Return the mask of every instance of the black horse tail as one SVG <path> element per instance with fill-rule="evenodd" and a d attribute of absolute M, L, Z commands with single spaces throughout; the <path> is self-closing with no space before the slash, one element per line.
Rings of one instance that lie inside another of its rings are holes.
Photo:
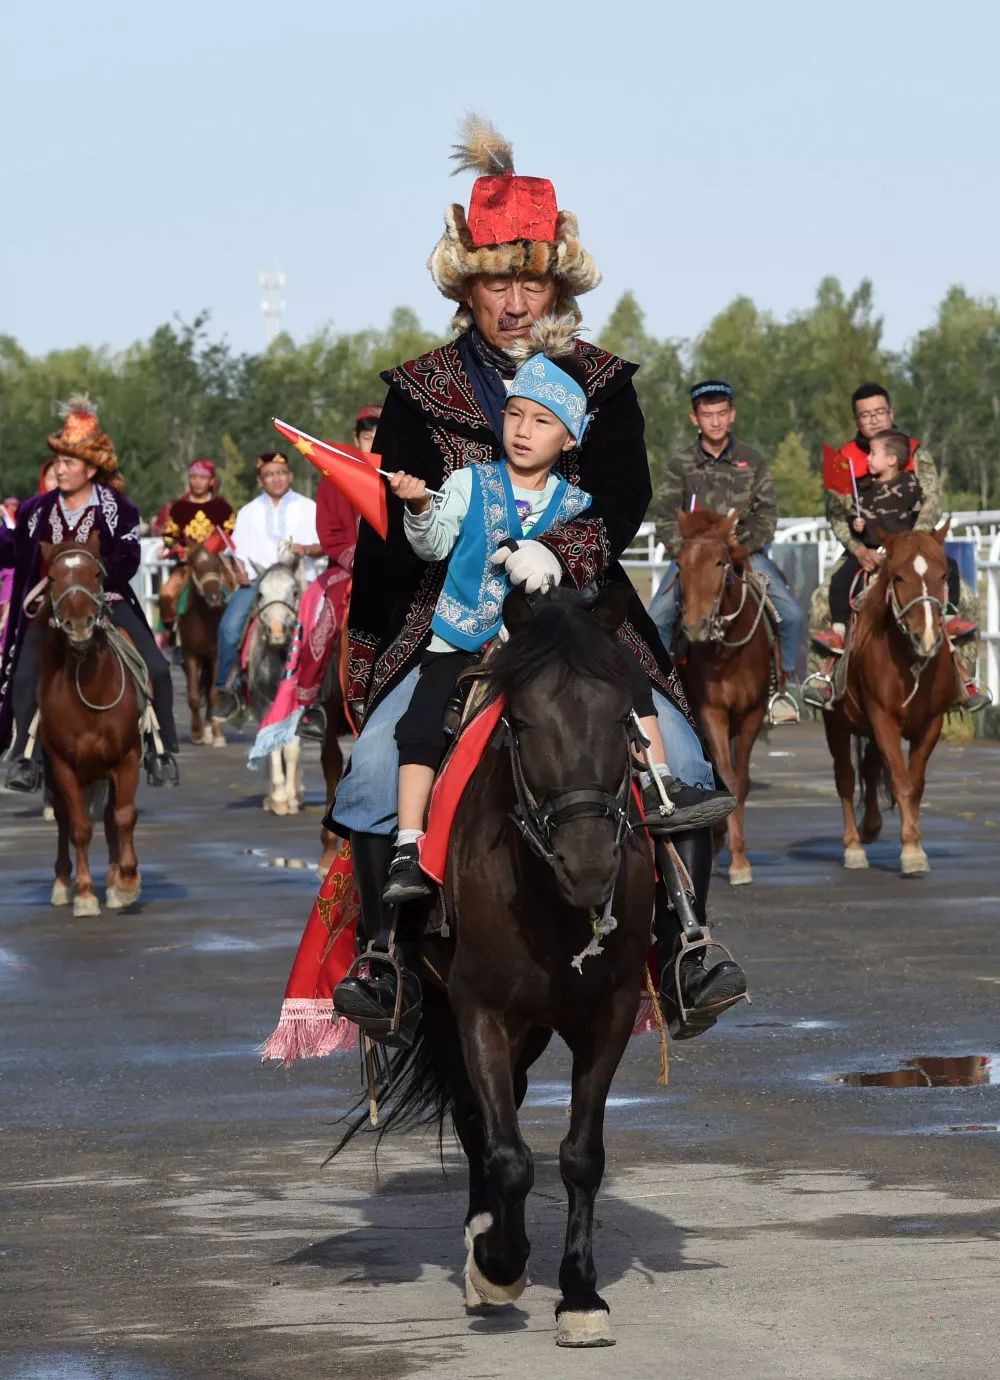
<path fill-rule="evenodd" d="M 439 1147 L 443 1150 L 445 1124 L 453 1112 L 452 1088 L 464 1062 L 456 1023 L 443 993 L 425 983 L 423 1010 L 414 1042 L 410 1048 L 396 1052 L 389 1061 L 376 1060 L 375 1098 L 378 1108 L 379 1126 L 375 1156 L 386 1134 L 437 1124 Z M 370 1097 L 367 1089 L 347 1114 L 348 1127 L 324 1163 L 328 1163 L 370 1125 Z"/>

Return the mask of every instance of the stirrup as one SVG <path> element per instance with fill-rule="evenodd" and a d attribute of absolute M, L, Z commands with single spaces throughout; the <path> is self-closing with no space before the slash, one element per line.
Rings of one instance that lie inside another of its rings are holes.
<path fill-rule="evenodd" d="M 769 698 L 767 710 L 768 725 L 780 727 L 798 724 L 801 719 L 799 707 L 793 696 L 786 690 L 776 691 Z M 792 712 L 793 717 L 781 719 L 774 718 L 774 710 L 777 705 L 787 705 Z"/>
<path fill-rule="evenodd" d="M 400 962 L 394 951 L 377 948 L 370 942 L 365 949 L 354 961 L 342 981 L 362 978 L 361 969 L 366 966 L 371 970 L 372 966 L 380 963 L 393 971 L 396 981 L 396 996 L 392 1017 L 370 1017 L 362 1019 L 351 1016 L 343 1017 L 352 1021 L 373 1040 L 393 1047 L 408 1048 L 413 1042 L 420 1013 L 421 1003 L 419 999 L 414 1007 L 404 1013 L 403 1006 L 407 971 Z"/>
<path fill-rule="evenodd" d="M 694 1038 L 710 1028 L 723 1013 L 742 999 L 751 1004 L 750 992 L 744 992 L 734 999 L 699 1008 L 688 1008 L 685 1004 L 681 979 L 682 964 L 687 955 L 700 950 L 705 957 L 712 951 L 718 951 L 725 959 L 739 967 L 730 950 L 720 942 L 715 940 L 707 923 L 702 923 L 700 938 L 689 938 L 683 931 L 679 934 L 675 954 L 671 961 L 673 974 L 673 992 L 675 997 L 663 989 L 662 980 L 659 993 L 670 1036 L 675 1040 Z"/>
<path fill-rule="evenodd" d="M 830 707 L 834 703 L 835 689 L 833 678 L 825 672 L 817 671 L 810 674 L 804 678 L 801 689 L 803 702 L 813 708 L 822 710 Z M 826 686 L 829 690 L 829 695 L 825 697 L 819 687 Z"/>

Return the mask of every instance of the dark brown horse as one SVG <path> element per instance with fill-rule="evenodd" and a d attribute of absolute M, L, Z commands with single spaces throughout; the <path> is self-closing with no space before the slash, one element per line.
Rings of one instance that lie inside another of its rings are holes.
<path fill-rule="evenodd" d="M 708 511 L 678 514 L 683 543 L 677 555 L 677 578 L 680 588 L 680 629 L 688 646 L 679 659 L 679 669 L 687 693 L 701 721 L 717 771 L 739 804 L 726 823 L 731 861 L 728 876 L 731 885 L 750 884 L 753 873 L 745 851 L 744 820 L 746 798 L 749 792 L 751 751 L 767 710 L 772 656 L 761 594 L 747 579 L 746 566 L 750 556 L 736 539 L 737 514 L 724 516 Z M 721 842 L 721 825 L 716 838 Z"/>
<path fill-rule="evenodd" d="M 104 611 L 99 539 L 93 534 L 86 543 L 41 544 L 42 558 L 49 573 L 49 585 L 38 617 L 53 624 L 42 637 L 39 653 L 38 702 L 40 713 L 40 740 L 45 754 L 47 783 L 51 791 L 58 830 L 58 844 L 51 903 L 59 907 L 70 903 L 72 875 L 70 839 L 76 851 L 76 878 L 73 914 L 78 917 L 100 914 L 87 855 L 93 833 L 88 798 L 103 781 L 109 784 L 104 820 L 108 851 L 106 906 L 116 910 L 139 900 L 141 883 L 133 839 L 141 750 L 137 693 L 133 677 L 109 637 Z"/>
<path fill-rule="evenodd" d="M 191 722 L 191 736 L 194 743 L 221 747 L 226 744 L 221 724 L 212 718 L 211 705 L 218 658 L 218 629 L 231 583 L 227 564 L 221 556 L 201 545 L 194 545 L 187 554 L 188 579 L 185 593 L 187 606 L 177 619 L 178 640 L 183 654 Z"/>
<path fill-rule="evenodd" d="M 525 1289 L 529 1244 L 525 1229 L 525 1200 L 533 1184 L 532 1156 L 519 1127 L 518 1110 L 526 1093 L 529 1069 L 557 1032 L 573 1054 L 570 1116 L 559 1162 L 570 1203 L 565 1248 L 559 1272 L 558 1342 L 569 1347 L 610 1344 L 609 1308 L 597 1292 L 593 1248 L 594 1204 L 604 1170 L 603 1121 L 609 1088 L 632 1031 L 650 938 L 655 883 L 649 841 L 641 829 L 631 832 L 630 674 L 613 634 L 626 610 L 621 587 L 587 611 L 579 594 L 557 590 L 531 608 L 521 592 L 508 596 L 504 615 L 511 640 L 489 665 L 491 685 L 505 696 L 505 740 L 487 749 L 465 792 L 455 820 L 445 886 L 445 905 L 455 944 L 429 954 L 423 1013 L 414 1048 L 397 1055 L 391 1072 L 389 1126 L 425 1115 L 452 1116 L 469 1164 L 466 1295 L 469 1306 L 511 1304 Z"/>
<path fill-rule="evenodd" d="M 844 817 L 844 867 L 865 869 L 868 864 L 863 844 L 878 838 L 882 823 L 878 802 L 878 782 L 887 772 L 901 816 L 901 873 L 908 878 L 925 874 L 931 869 L 920 840 L 919 812 L 928 760 L 939 737 L 945 715 L 959 693 L 955 665 L 943 630 L 942 609 L 946 602 L 945 526 L 931 533 L 881 534 L 887 555 L 876 578 L 870 582 L 852 632 L 843 696 L 822 715 Z M 852 735 L 867 739 L 861 760 L 866 807 L 861 831 L 856 823 L 854 797 L 856 777 L 852 756 Z M 903 739 L 910 743 L 908 761 L 903 748 Z"/>

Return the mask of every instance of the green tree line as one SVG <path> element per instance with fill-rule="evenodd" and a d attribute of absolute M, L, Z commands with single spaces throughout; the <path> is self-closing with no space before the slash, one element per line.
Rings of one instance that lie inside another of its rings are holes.
<path fill-rule="evenodd" d="M 892 392 L 898 423 L 932 449 L 941 470 L 948 503 L 954 509 L 1000 507 L 1000 304 L 953 286 L 938 307 L 936 319 L 900 352 L 887 351 L 868 280 L 849 293 L 834 277 L 821 281 L 812 305 L 781 320 L 741 296 L 721 311 L 695 340 L 660 339 L 647 332 L 642 307 L 630 291 L 620 299 L 598 337 L 599 344 L 640 364 L 636 384 L 647 421 L 647 437 L 653 469 L 689 437 L 687 389 L 695 378 L 722 376 L 736 389 L 739 436 L 771 457 L 783 513 L 800 516 L 821 512 L 820 453 L 824 442 L 839 443 L 852 434 L 849 394 L 863 379 L 883 380 Z M 241 354 L 212 336 L 208 316 L 160 326 L 149 339 L 119 354 L 85 345 L 31 357 L 10 336 L 0 336 L 0 420 L 5 440 L 0 467 L 1 494 L 33 492 L 46 450 L 44 437 L 58 426 L 54 402 L 78 391 L 89 391 L 117 448 L 130 493 L 147 517 L 182 488 L 186 467 L 199 454 L 213 458 L 221 466 L 223 489 L 235 504 L 252 495 L 255 453 L 278 442 L 270 422 L 274 412 L 315 435 L 347 439 L 359 405 L 382 399 L 381 371 L 442 341 L 402 306 L 384 329 L 339 334 L 328 328 L 299 345 L 283 334 L 262 354 Z M 314 485 L 311 466 L 301 465 L 300 484 Z"/>

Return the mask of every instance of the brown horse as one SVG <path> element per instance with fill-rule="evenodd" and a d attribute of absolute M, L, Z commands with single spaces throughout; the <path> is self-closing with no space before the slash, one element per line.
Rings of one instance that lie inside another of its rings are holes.
<path fill-rule="evenodd" d="M 689 646 L 679 660 L 679 669 L 687 693 L 699 715 L 717 771 L 739 804 L 726 823 L 731 860 L 728 877 L 733 886 L 752 882 L 752 869 L 745 852 L 744 813 L 750 782 L 749 771 L 751 751 L 767 710 L 772 652 L 760 592 L 746 577 L 748 554 L 735 537 L 737 514 L 725 517 L 710 511 L 678 514 L 683 543 L 677 555 L 677 578 L 680 586 L 681 630 Z M 715 836 L 721 845 L 722 825 Z"/>
<path fill-rule="evenodd" d="M 226 743 L 220 722 L 212 720 L 211 703 L 218 658 L 218 630 L 228 593 L 232 587 L 226 562 L 217 554 L 199 544 L 190 549 L 187 562 L 189 575 L 186 590 L 186 607 L 177 620 L 178 641 L 182 649 L 191 717 L 191 736 L 194 743 L 222 747 Z"/>
<path fill-rule="evenodd" d="M 878 802 L 878 782 L 887 772 L 901 818 L 901 872 L 909 878 L 931 870 L 920 840 L 919 814 L 927 763 L 940 734 L 945 714 L 957 698 L 956 670 L 943 628 L 942 609 L 947 600 L 944 544 L 947 524 L 931 533 L 880 534 L 887 554 L 876 578 L 870 582 L 851 637 L 843 696 L 822 715 L 844 817 L 844 867 L 865 869 L 868 864 L 863 844 L 877 839 L 882 823 Z M 856 775 L 852 759 L 852 734 L 867 739 L 861 769 L 865 790 L 865 811 L 861 832 L 855 819 L 854 796 Z M 907 762 L 902 745 L 904 739 L 911 745 Z"/>
<path fill-rule="evenodd" d="M 51 904 L 58 906 L 70 904 L 72 872 L 70 838 L 76 851 L 76 882 L 72 913 L 77 917 L 100 914 L 87 855 L 92 835 L 88 796 L 104 781 L 110 783 L 104 817 L 108 857 L 106 905 L 116 910 L 139 900 L 141 883 L 133 839 L 141 750 L 137 693 L 134 679 L 109 638 L 105 620 L 99 540 L 93 533 L 85 543 L 41 544 L 42 557 L 49 574 L 49 586 L 38 616 L 51 625 L 42 637 L 39 650 L 38 699 L 40 715 L 40 736 L 58 829 L 58 844 Z"/>

